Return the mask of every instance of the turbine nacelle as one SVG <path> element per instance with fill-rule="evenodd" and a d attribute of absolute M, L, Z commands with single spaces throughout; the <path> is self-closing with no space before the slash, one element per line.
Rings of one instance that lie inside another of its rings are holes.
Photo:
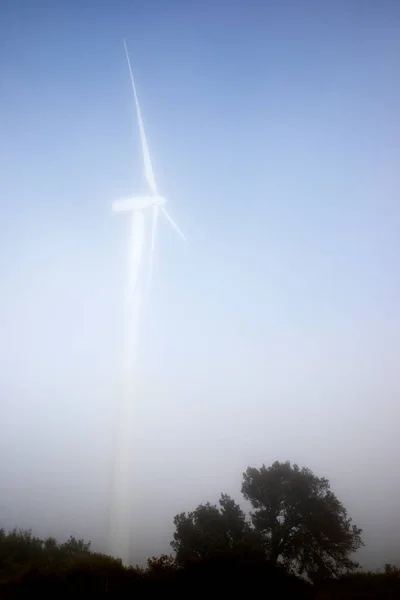
<path fill-rule="evenodd" d="M 118 200 L 113 203 L 112 208 L 114 212 L 125 212 L 142 210 L 152 206 L 163 206 L 166 204 L 166 200 L 163 196 L 155 195 L 153 196 L 149 196 L 129 197 Z"/>

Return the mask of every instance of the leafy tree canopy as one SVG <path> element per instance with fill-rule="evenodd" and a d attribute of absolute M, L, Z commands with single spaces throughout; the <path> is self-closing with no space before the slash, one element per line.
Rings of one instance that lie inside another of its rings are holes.
<path fill-rule="evenodd" d="M 226 494 L 222 494 L 219 502 L 219 506 L 208 503 L 199 505 L 193 512 L 179 514 L 175 517 L 174 522 L 176 529 L 171 546 L 175 550 L 177 563 L 182 565 L 190 561 L 206 560 L 222 554 L 254 554 L 260 546 L 258 536 L 246 519 L 245 515 L 236 502 Z"/>
<path fill-rule="evenodd" d="M 344 507 L 331 490 L 328 479 L 318 477 L 308 469 L 285 463 L 275 462 L 271 467 L 249 468 L 243 475 L 242 492 L 245 499 L 250 502 L 253 509 L 250 523 L 238 504 L 227 495 L 222 495 L 218 506 L 209 503 L 200 505 L 192 512 L 178 514 L 174 520 L 176 529 L 172 546 L 176 553 L 176 563 L 183 565 L 190 561 L 204 561 L 217 556 L 250 558 L 254 560 L 262 555 L 272 568 L 279 566 L 290 572 L 308 576 L 313 581 L 352 572 L 358 565 L 352 558 L 352 554 L 362 545 L 361 530 L 353 525 Z"/>
<path fill-rule="evenodd" d="M 313 580 L 352 571 L 359 565 L 350 556 L 363 545 L 361 538 L 362 531 L 351 522 L 344 507 L 331 490 L 329 481 L 325 478 L 316 477 L 308 468 L 300 468 L 296 465 L 291 466 L 290 462 L 276 462 L 270 467 L 263 466 L 259 469 L 249 467 L 243 475 L 242 492 L 246 500 L 250 502 L 254 510 L 251 514 L 252 523 L 256 531 L 260 533 L 268 559 L 273 564 L 281 562 L 287 567 L 301 574 L 306 574 Z"/>

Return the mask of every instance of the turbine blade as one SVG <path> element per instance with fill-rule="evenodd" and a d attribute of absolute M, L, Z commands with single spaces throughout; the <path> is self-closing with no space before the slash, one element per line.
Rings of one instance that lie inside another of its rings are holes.
<path fill-rule="evenodd" d="M 157 189 L 148 146 L 141 114 L 139 102 L 137 94 L 130 60 L 125 40 L 123 40 L 127 59 L 136 108 L 141 142 L 143 155 L 145 176 L 151 192 L 155 195 L 157 195 Z"/>
<path fill-rule="evenodd" d="M 172 226 L 182 238 L 185 242 L 186 240 L 186 239 L 184 235 L 175 221 L 170 215 L 164 207 L 163 205 L 161 208 L 161 209 L 169 222 Z"/>
<path fill-rule="evenodd" d="M 154 258 L 155 248 L 156 234 L 158 215 L 159 209 L 157 205 L 153 205 L 152 210 L 152 224 L 151 235 L 150 256 L 150 260 L 148 278 L 148 292 L 150 291 L 153 272 Z"/>

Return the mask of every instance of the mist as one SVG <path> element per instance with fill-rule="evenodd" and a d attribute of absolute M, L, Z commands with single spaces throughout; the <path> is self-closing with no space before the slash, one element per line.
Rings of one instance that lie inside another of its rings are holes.
<path fill-rule="evenodd" d="M 136 562 L 141 564 L 150 556 L 170 551 L 174 516 L 227 493 L 249 511 L 239 489 L 245 468 L 289 460 L 330 479 L 332 488 L 362 531 L 366 546 L 356 554 L 363 567 L 372 569 L 397 560 L 400 552 L 398 455 L 400 302 L 397 260 L 399 248 L 398 116 L 399 87 L 397 73 L 399 10 L 391 3 L 336 3 L 316 10 L 311 1 L 286 11 L 276 3 L 222 6 L 211 15 L 212 5 L 165 8 L 122 1 L 103 9 L 81 8 L 74 2 L 56 7 L 5 4 L 1 27 L 1 111 L 5 116 L 0 143 L 0 397 L 0 526 L 32 528 L 36 534 L 66 539 L 72 535 L 92 541 L 93 548 L 107 552 L 113 419 L 122 353 L 127 221 L 111 214 L 111 203 L 119 197 L 144 190 L 138 131 L 132 127 L 133 105 L 122 42 L 125 35 L 132 55 L 143 116 L 159 185 L 189 241 L 185 244 L 160 220 L 151 293 L 140 335 L 135 402 L 134 463 L 136 498 L 131 510 Z"/>

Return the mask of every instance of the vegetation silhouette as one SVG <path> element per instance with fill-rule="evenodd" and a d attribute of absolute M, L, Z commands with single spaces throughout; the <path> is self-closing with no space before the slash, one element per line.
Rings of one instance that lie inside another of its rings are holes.
<path fill-rule="evenodd" d="M 27 530 L 0 531 L 0 599 L 77 597 L 146 598 L 155 593 L 173 593 L 175 597 L 185 597 L 189 594 L 198 593 L 212 597 L 223 594 L 245 593 L 262 594 L 265 598 L 356 599 L 400 599 L 400 569 L 393 565 L 386 565 L 383 572 L 361 572 L 352 555 L 362 545 L 361 530 L 352 523 L 345 509 L 330 489 L 329 480 L 316 476 L 308 469 L 285 463 L 275 462 L 271 467 L 248 468 L 243 475 L 242 494 L 253 508 L 248 518 L 238 504 L 226 494 L 222 494 L 218 506 L 208 503 L 199 505 L 195 510 L 177 515 L 174 520 L 175 530 L 171 546 L 176 554 L 149 558 L 145 567 L 125 567 L 120 559 L 91 551 L 90 542 L 70 537 L 68 541 L 59 544 L 54 538 L 40 539 Z"/>

